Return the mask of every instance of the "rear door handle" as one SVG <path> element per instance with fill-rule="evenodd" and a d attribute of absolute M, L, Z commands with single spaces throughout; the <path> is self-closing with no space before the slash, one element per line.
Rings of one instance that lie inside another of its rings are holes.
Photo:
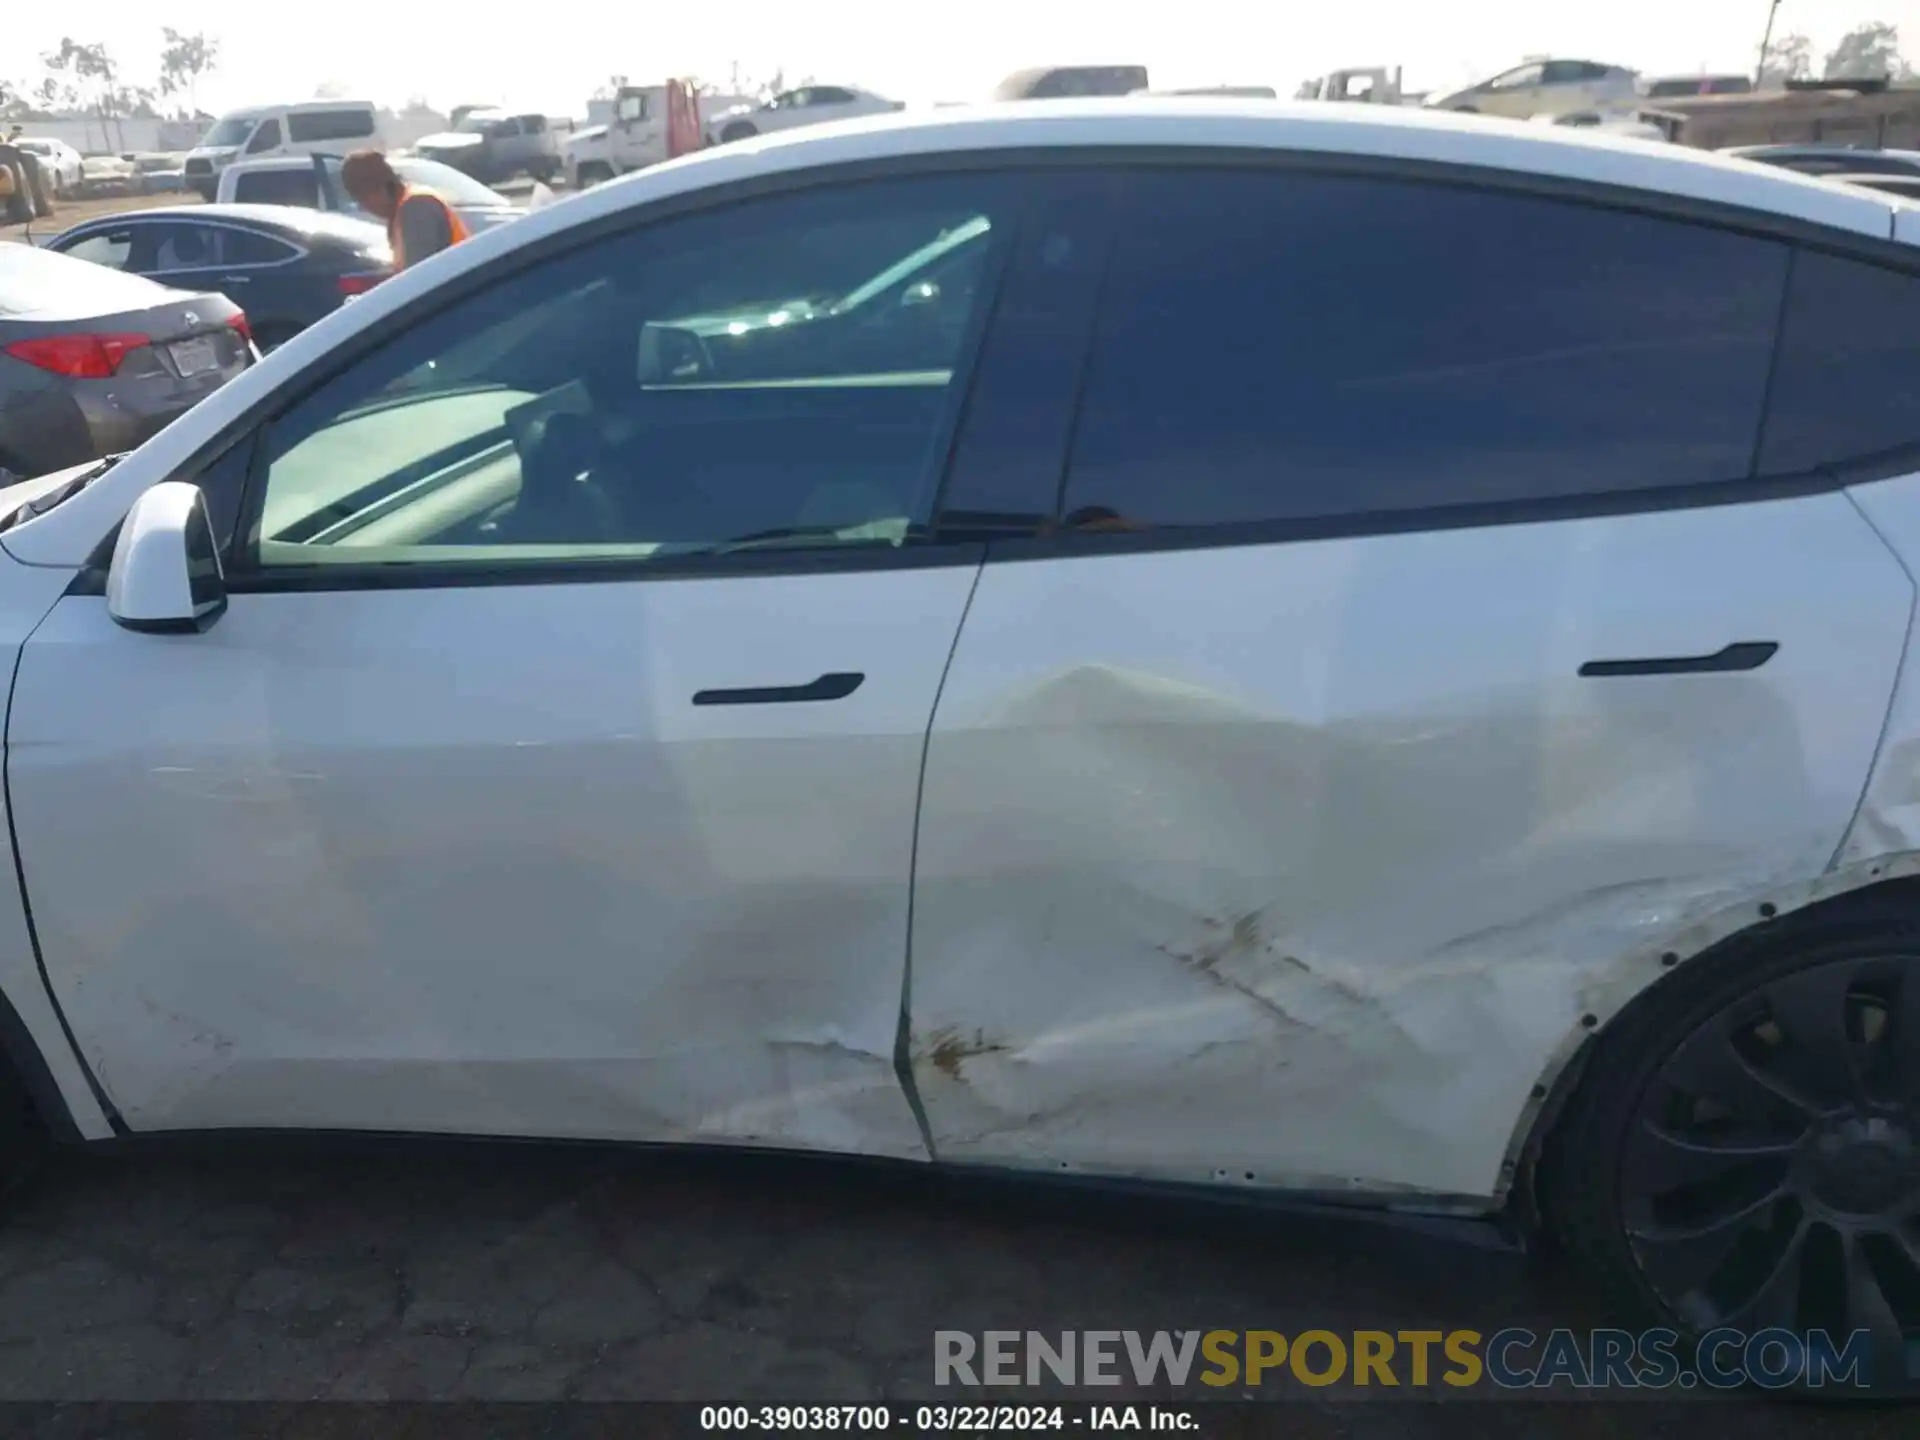
<path fill-rule="evenodd" d="M 829 672 L 804 685 L 701 690 L 695 693 L 691 702 L 697 706 L 722 705 L 753 705 L 833 701 L 849 696 L 861 686 L 865 678 L 862 672 Z"/>
<path fill-rule="evenodd" d="M 1723 673 L 1755 670 L 1772 658 L 1779 648 L 1777 642 L 1732 642 L 1717 652 L 1701 656 L 1660 657 L 1589 661 L 1580 666 L 1578 673 L 1581 677 L 1651 676 L 1696 673 Z"/>

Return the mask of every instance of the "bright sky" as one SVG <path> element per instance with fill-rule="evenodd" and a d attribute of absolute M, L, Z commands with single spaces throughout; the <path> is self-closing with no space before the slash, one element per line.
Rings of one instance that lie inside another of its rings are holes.
<path fill-rule="evenodd" d="M 1125 6 L 1038 0 L 967 0 L 935 6 L 908 6 L 883 0 L 702 0 L 687 4 L 427 4 L 422 0 L 374 7 L 274 6 L 251 0 L 197 0 L 168 14 L 164 0 L 93 0 L 81 7 L 21 3 L 7 7 L 0 75 L 12 81 L 34 81 L 34 58 L 70 34 L 82 42 L 106 38 L 129 82 L 151 80 L 160 44 L 159 23 L 204 31 L 221 40 L 221 66 L 200 89 L 206 109 L 309 98 L 322 85 L 336 85 L 352 96 L 396 105 L 417 94 L 443 110 L 459 102 L 503 104 L 580 115 L 588 94 L 614 72 L 642 81 L 687 74 L 725 86 L 736 63 L 746 80 L 784 73 L 865 86 L 911 103 L 976 98 L 1014 68 L 1043 63 L 1144 63 L 1155 85 L 1266 84 L 1289 96 L 1303 78 L 1342 66 L 1403 65 L 1409 89 L 1452 88 L 1539 54 L 1591 58 L 1655 73 L 1750 69 L 1766 19 L 1767 0 L 1601 0 L 1585 4 L 1481 0 L 1266 0 L 1169 0 Z M 1781 0 L 1776 32 L 1810 36 L 1817 64 L 1843 32 L 1866 20 L 1884 20 L 1899 26 L 1909 55 L 1920 64 L 1920 0 Z"/>

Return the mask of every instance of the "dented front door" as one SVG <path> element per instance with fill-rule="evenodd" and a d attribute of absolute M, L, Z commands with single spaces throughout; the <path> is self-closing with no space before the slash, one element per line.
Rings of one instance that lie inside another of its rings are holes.
<path fill-rule="evenodd" d="M 207 634 L 164 638 L 121 630 L 96 594 L 63 598 L 26 648 L 11 714 L 9 792 L 46 973 L 85 1059 L 131 1129 L 318 1128 L 755 1144 L 924 1157 L 924 1145 L 895 1068 L 915 800 L 925 725 L 977 567 L 961 564 L 712 579 L 239 595 Z"/>

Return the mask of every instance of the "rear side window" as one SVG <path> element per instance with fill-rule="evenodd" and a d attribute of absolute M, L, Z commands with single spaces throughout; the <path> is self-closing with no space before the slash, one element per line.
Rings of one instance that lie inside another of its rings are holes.
<path fill-rule="evenodd" d="M 220 231 L 218 244 L 220 263 L 228 265 L 266 265 L 279 263 L 295 258 L 299 252 L 295 247 L 284 241 L 259 232 L 232 227 L 218 227 Z"/>
<path fill-rule="evenodd" d="M 1088 362 L 1063 507 L 1134 527 L 1303 519 L 1649 490 L 1744 478 L 1751 473 L 1787 263 L 1784 246 L 1713 229 L 1570 202 L 1405 181 L 1220 171 L 1150 176 L 1121 220 Z"/>
<path fill-rule="evenodd" d="M 1762 473 L 1789 474 L 1826 466 L 1884 462 L 1920 448 L 1920 278 L 1857 261 L 1804 251 L 1795 259 L 1761 458 Z"/>
<path fill-rule="evenodd" d="M 288 135 L 296 143 L 367 138 L 374 134 L 373 116 L 369 110 L 362 108 L 294 112 L 288 116 Z"/>
<path fill-rule="evenodd" d="M 233 199 L 242 203 L 285 204 L 315 208 L 320 203 L 316 173 L 308 167 L 274 169 L 240 174 L 235 179 Z"/>

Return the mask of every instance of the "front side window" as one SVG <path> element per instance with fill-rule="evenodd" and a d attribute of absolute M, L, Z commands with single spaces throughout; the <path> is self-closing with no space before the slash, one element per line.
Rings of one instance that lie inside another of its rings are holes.
<path fill-rule="evenodd" d="M 280 124 L 278 120 L 271 119 L 261 124 L 246 147 L 248 153 L 257 153 L 274 149 L 282 143 Z"/>
<path fill-rule="evenodd" d="M 1064 509 L 1142 528 L 1349 516 L 1679 487 L 1746 478 L 1752 467 L 1787 260 L 1784 246 L 1711 228 L 1569 202 L 1409 181 L 1218 171 L 1152 176 L 1120 225 L 1087 363 Z"/>
<path fill-rule="evenodd" d="M 648 109 L 646 96 L 642 94 L 630 94 L 621 97 L 618 109 L 618 118 L 627 122 L 638 122 L 647 118 Z"/>
<path fill-rule="evenodd" d="M 272 421 L 265 433 L 265 477 L 251 558 L 264 567 L 663 558 L 788 547 L 901 546 L 928 521 L 971 349 L 1008 231 L 1015 183 L 995 176 L 887 181 L 749 201 L 615 235 L 514 274 L 407 329 Z"/>
<path fill-rule="evenodd" d="M 61 247 L 62 253 L 83 260 L 117 269 L 128 269 L 133 243 L 133 233 L 131 229 L 96 232 Z"/>
<path fill-rule="evenodd" d="M 1542 65 L 1532 64 L 1505 73 L 1487 82 L 1484 88 L 1491 90 L 1509 90 L 1530 88 L 1543 83 L 1544 70 Z"/>

